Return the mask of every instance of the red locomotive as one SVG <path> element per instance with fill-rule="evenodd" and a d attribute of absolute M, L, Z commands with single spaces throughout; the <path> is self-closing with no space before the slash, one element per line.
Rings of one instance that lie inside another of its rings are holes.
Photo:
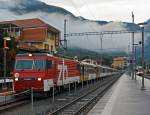
<path fill-rule="evenodd" d="M 14 72 L 14 90 L 17 91 L 22 91 L 28 89 L 30 89 L 32 86 L 35 91 L 49 91 L 51 87 L 55 86 L 53 85 L 60 86 L 74 82 L 79 82 L 80 78 L 80 74 L 78 69 L 77 68 L 78 62 L 74 60 L 66 59 L 58 57 L 56 57 L 46 53 L 35 53 L 33 54 L 19 54 L 16 56 L 16 60 Z"/>
<path fill-rule="evenodd" d="M 14 83 L 13 81 L 14 90 L 17 92 L 19 92 L 32 88 L 37 92 L 45 92 L 50 91 L 51 88 L 55 86 L 56 87 L 62 86 L 66 85 L 70 83 L 80 82 L 94 79 L 99 78 L 101 74 L 103 69 L 108 69 L 101 66 L 96 65 L 98 64 L 92 64 L 85 62 L 81 62 L 71 59 L 67 59 L 59 57 L 54 56 L 47 53 L 37 53 L 29 54 L 31 53 L 26 53 L 24 54 L 19 54 L 16 56 L 15 69 L 14 67 L 13 78 Z"/>

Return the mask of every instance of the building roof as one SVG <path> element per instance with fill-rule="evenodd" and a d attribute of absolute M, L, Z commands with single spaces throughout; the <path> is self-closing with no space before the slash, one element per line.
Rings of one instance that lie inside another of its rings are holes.
<path fill-rule="evenodd" d="M 23 41 L 21 42 L 25 42 L 21 44 L 21 43 L 19 44 L 20 48 L 25 49 L 35 49 L 27 44 L 25 43 L 37 42 L 35 43 L 40 42 L 44 42 L 47 36 L 47 30 L 51 31 L 58 34 L 61 32 L 59 30 L 53 27 L 41 20 L 37 18 L 33 18 L 35 19 L 30 19 L 18 20 L 6 21 L 0 22 L 0 26 L 7 28 L 11 27 L 14 28 L 18 28 L 22 30 L 21 34 L 17 39 L 18 42 Z"/>
<path fill-rule="evenodd" d="M 0 22 L 0 25 L 12 24 L 24 29 L 31 28 L 44 27 L 49 28 L 55 32 L 59 32 L 59 30 L 53 27 L 48 24 L 37 18 L 32 18 L 34 19 L 30 19 L 18 20 L 6 21 Z"/>
<path fill-rule="evenodd" d="M 119 57 L 115 58 L 112 60 L 117 61 L 128 60 L 124 57 Z"/>
<path fill-rule="evenodd" d="M 25 42 L 43 42 L 45 40 L 46 36 L 47 30 L 49 30 L 55 33 L 58 33 L 59 35 L 60 31 L 59 30 L 49 25 L 41 20 L 37 18 L 33 18 L 35 19 L 30 19 L 18 20 L 6 21 L 0 22 L 0 25 L 6 28 L 12 27 L 15 28 L 13 27 L 17 28 L 21 28 L 23 31 L 22 35 L 20 35 L 24 38 L 22 40 Z"/>

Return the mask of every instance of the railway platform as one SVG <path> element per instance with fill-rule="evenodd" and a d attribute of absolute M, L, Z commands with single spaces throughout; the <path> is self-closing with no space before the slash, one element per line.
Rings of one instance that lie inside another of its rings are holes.
<path fill-rule="evenodd" d="M 6 96 L 14 94 L 15 92 L 11 90 L 7 90 L 9 91 L 2 91 L 0 94 L 0 96 Z"/>
<path fill-rule="evenodd" d="M 145 80 L 145 89 L 143 90 L 141 90 L 142 77 L 137 76 L 137 80 L 133 80 L 130 75 L 124 74 L 123 74 L 121 78 L 116 82 L 112 88 L 108 90 L 108 91 L 101 99 L 93 108 L 91 111 L 89 111 L 88 115 L 150 115 L 150 80 L 146 79 Z"/>
<path fill-rule="evenodd" d="M 4 103 L 3 102 L 11 100 L 13 97 L 12 95 L 14 94 L 14 91 L 3 91 L 5 92 L 1 92 L 0 95 L 0 103 Z"/>

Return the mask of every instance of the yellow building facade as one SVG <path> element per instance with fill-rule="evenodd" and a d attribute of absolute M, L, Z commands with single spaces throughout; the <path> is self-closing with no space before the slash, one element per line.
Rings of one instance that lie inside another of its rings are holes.
<path fill-rule="evenodd" d="M 112 67 L 116 69 L 124 69 L 128 66 L 127 65 L 128 62 L 126 57 L 118 57 L 113 59 Z"/>

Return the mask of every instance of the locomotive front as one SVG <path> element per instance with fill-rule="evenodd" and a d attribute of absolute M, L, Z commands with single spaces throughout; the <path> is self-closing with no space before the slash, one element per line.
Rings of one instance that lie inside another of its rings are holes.
<path fill-rule="evenodd" d="M 16 56 L 15 67 L 14 66 L 13 78 L 14 84 L 13 82 L 14 90 L 17 92 L 19 92 L 33 88 L 34 91 L 41 92 L 50 90 L 50 86 L 51 88 L 53 85 L 53 81 L 49 74 L 48 71 L 52 73 L 50 70 L 52 69 L 52 61 L 47 58 L 49 57 L 45 55 L 31 54 L 21 54 Z"/>

